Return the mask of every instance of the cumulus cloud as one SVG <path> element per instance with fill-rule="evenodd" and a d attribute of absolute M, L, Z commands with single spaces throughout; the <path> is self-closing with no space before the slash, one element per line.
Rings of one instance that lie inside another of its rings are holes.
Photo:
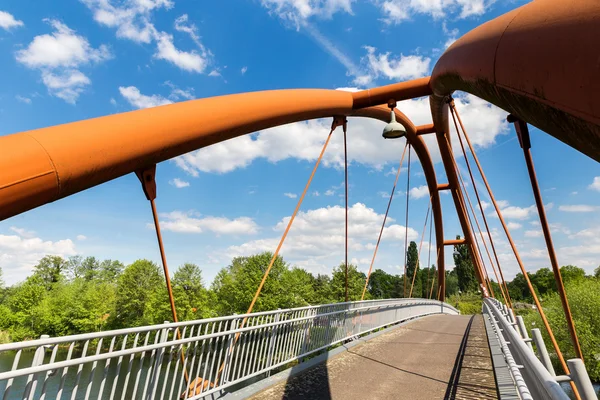
<path fill-rule="evenodd" d="M 191 186 L 190 185 L 190 183 L 186 181 L 184 181 L 178 178 L 174 178 L 173 180 L 169 181 L 169 183 L 177 188 L 182 188 Z"/>
<path fill-rule="evenodd" d="M 18 228 L 13 227 L 10 229 L 17 233 L 17 235 L 0 235 L 0 266 L 3 272 L 3 278 L 7 284 L 11 285 L 26 278 L 32 271 L 32 267 L 42 258 L 47 255 L 56 255 L 64 257 L 70 256 L 76 254 L 75 245 L 71 239 L 66 239 L 55 241 L 44 240 L 38 237 L 35 237 L 33 232 Z"/>
<path fill-rule="evenodd" d="M 297 194 L 293 193 L 284 193 L 283 195 L 288 198 L 293 199 L 297 198 Z"/>
<path fill-rule="evenodd" d="M 596 176 L 598 177 L 594 177 L 593 181 L 588 187 L 588 189 L 598 191 L 600 191 L 600 176 Z M 575 194 L 578 192 L 574 192 Z"/>
<path fill-rule="evenodd" d="M 160 219 L 161 228 L 166 231 L 171 231 L 181 233 L 195 233 L 212 232 L 218 235 L 243 235 L 254 234 L 258 232 L 258 226 L 251 217 L 242 217 L 231 219 L 223 217 L 203 216 L 196 212 L 190 211 L 186 212 L 180 211 L 174 211 L 167 213 L 160 213 Z M 153 228 L 152 224 L 148 225 Z"/>
<path fill-rule="evenodd" d="M 297 25 L 306 20 L 312 17 L 329 18 L 337 12 L 353 13 L 351 7 L 353 0 L 261 0 L 261 4 L 273 14 L 286 21 L 292 22 Z"/>
<path fill-rule="evenodd" d="M 512 222 L 508 222 L 507 227 L 511 230 L 516 230 L 522 228 L 522 224 L 514 222 L 510 221 Z"/>
<path fill-rule="evenodd" d="M 429 74 L 431 58 L 417 55 L 410 55 L 406 56 L 402 54 L 396 58 L 392 57 L 390 52 L 376 54 L 376 48 L 369 46 L 364 46 L 368 54 L 361 60 L 366 67 L 367 73 L 354 79 L 356 84 L 368 84 L 379 77 L 383 77 L 389 80 L 406 80 L 418 78 Z"/>
<path fill-rule="evenodd" d="M 423 186 L 415 187 L 411 188 L 409 193 L 411 198 L 418 199 L 428 196 L 429 194 L 428 186 L 426 185 L 421 185 Z"/>
<path fill-rule="evenodd" d="M 8 31 L 12 29 L 12 28 L 24 26 L 24 23 L 21 21 L 16 19 L 13 15 L 9 13 L 4 11 L 0 11 L 0 28 L 2 28 Z"/>
<path fill-rule="evenodd" d="M 31 104 L 32 102 L 31 98 L 25 97 L 26 96 L 16 95 L 15 98 L 17 100 L 20 102 L 27 104 Z"/>
<path fill-rule="evenodd" d="M 245 75 L 246 71 L 247 73 L 248 67 L 244 66 L 245 67 L 242 67 L 240 71 L 242 75 Z"/>
<path fill-rule="evenodd" d="M 570 212 L 594 212 L 599 210 L 600 208 L 599 206 L 585 205 L 563 205 L 559 206 L 559 211 Z"/>
<path fill-rule="evenodd" d="M 80 234 L 76 236 L 76 239 L 79 241 L 83 241 L 87 239 L 88 238 L 84 235 Z"/>
<path fill-rule="evenodd" d="M 149 108 L 173 103 L 172 101 L 159 95 L 143 95 L 137 87 L 133 86 L 127 87 L 119 87 L 119 92 L 125 99 L 128 102 L 134 107 L 140 109 L 145 108 Z"/>
<path fill-rule="evenodd" d="M 345 239 L 344 232 L 345 210 L 342 206 L 330 206 L 299 212 L 296 217 L 288 236 L 282 248 L 281 253 L 287 260 L 315 272 L 324 272 L 330 270 L 332 266 L 338 264 L 343 253 Z M 356 203 L 349 208 L 349 249 L 357 260 L 361 259 L 366 263 L 370 262 L 375 242 L 379 233 L 384 215 L 376 212 L 362 203 Z M 281 234 L 288 224 L 290 216 L 280 220 L 273 228 L 275 235 L 232 246 L 227 249 L 228 256 L 245 256 L 264 251 L 273 251 L 279 242 Z M 401 225 L 395 224 L 393 218 L 388 217 L 386 226 L 382 236 L 381 253 L 385 257 L 385 247 L 392 245 L 403 246 L 406 228 Z M 418 238 L 418 232 L 408 227 L 408 240 L 414 240 Z"/>
<path fill-rule="evenodd" d="M 176 31 L 187 34 L 196 45 L 197 49 L 187 51 L 179 49 L 175 46 L 173 35 L 167 32 L 157 30 L 151 20 L 153 12 L 162 9 L 171 9 L 175 4 L 170 0 L 127 0 L 123 1 L 103 0 L 82 0 L 94 14 L 94 19 L 102 25 L 116 29 L 117 37 L 131 40 L 135 42 L 149 44 L 154 42 L 156 46 L 155 58 L 167 61 L 181 69 L 189 72 L 200 73 L 204 72 L 210 61 L 211 54 L 202 44 L 195 25 L 189 21 L 188 15 L 184 14 L 175 19 L 174 26 Z"/>
<path fill-rule="evenodd" d="M 451 15 L 460 19 L 472 16 L 484 14 L 496 0 L 450 0 L 438 1 L 404 0 L 386 0 L 377 2 L 384 16 L 384 21 L 389 24 L 397 24 L 410 19 L 415 15 L 420 14 L 427 15 L 435 19 L 440 19 Z"/>
<path fill-rule="evenodd" d="M 15 56 L 17 61 L 30 68 L 41 70 L 42 80 L 51 95 L 58 97 L 73 105 L 80 95 L 92 81 L 78 69 L 82 66 L 109 60 L 112 56 L 106 45 L 101 45 L 97 48 L 93 48 L 85 37 L 76 34 L 76 32 L 58 20 L 44 19 L 55 31 L 50 34 L 45 34 L 34 37 L 33 41 L 25 48 L 16 52 Z"/>

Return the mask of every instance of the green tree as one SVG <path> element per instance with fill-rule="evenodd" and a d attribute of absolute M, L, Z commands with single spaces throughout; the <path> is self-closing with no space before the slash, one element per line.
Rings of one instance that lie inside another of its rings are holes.
<path fill-rule="evenodd" d="M 47 290 L 51 290 L 52 285 L 60 281 L 64 278 L 64 273 L 67 267 L 67 263 L 62 257 L 47 255 L 40 260 L 37 265 L 34 266 L 34 274 L 40 278 Z"/>
<path fill-rule="evenodd" d="M 478 285 L 475 273 L 475 269 L 467 245 L 465 244 L 454 245 L 453 257 L 458 280 L 458 285 L 461 292 L 474 292 L 478 290 Z M 460 235 L 455 238 L 460 239 Z"/>
<path fill-rule="evenodd" d="M 114 315 L 114 324 L 119 327 L 132 326 L 160 323 L 166 320 L 172 320 L 167 292 L 162 271 L 154 262 L 143 259 L 137 261 L 126 267 L 118 280 L 116 294 L 116 315 Z"/>
<path fill-rule="evenodd" d="M 315 304 L 330 304 L 333 300 L 333 296 L 331 286 L 331 279 L 328 275 L 322 274 L 318 274 L 313 282 L 313 286 L 315 294 Z"/>
<path fill-rule="evenodd" d="M 109 260 L 104 260 L 100 263 L 98 273 L 98 277 L 100 281 L 107 282 L 115 282 L 122 273 L 124 269 L 124 265 L 120 261 L 116 260 L 112 260 L 108 259 Z"/>
<path fill-rule="evenodd" d="M 411 241 L 408 248 L 407 253 L 407 295 L 408 295 L 413 277 L 414 272 L 417 267 L 419 262 L 418 257 L 418 253 L 417 244 L 413 241 Z"/>
<path fill-rule="evenodd" d="M 532 284 L 536 290 L 539 295 L 543 296 L 556 290 L 556 286 L 553 272 L 548 268 L 542 268 L 532 274 L 529 274 Z M 523 277 L 523 275 L 520 276 Z"/>
<path fill-rule="evenodd" d="M 525 279 L 523 273 L 518 273 L 513 280 L 507 283 L 509 294 L 513 301 L 520 301 L 533 302 L 532 297 Z"/>
<path fill-rule="evenodd" d="M 316 278 L 311 274 L 303 269 L 295 267 L 290 270 L 284 271 L 282 278 L 282 285 L 284 290 L 280 307 L 290 308 L 318 304 L 318 297 L 315 288 L 315 284 Z"/>
<path fill-rule="evenodd" d="M 585 271 L 581 268 L 572 265 L 568 265 L 560 268 L 562 279 L 564 284 L 569 284 L 567 283 L 582 281 L 585 277 Z"/>
<path fill-rule="evenodd" d="M 197 265 L 190 263 L 186 263 L 179 267 L 172 279 L 172 284 L 176 308 L 179 320 L 188 320 L 205 318 L 215 316 L 211 311 L 209 301 L 209 295 L 203 283 L 201 270 Z"/>
<path fill-rule="evenodd" d="M 235 313 L 246 313 L 249 306 L 260 283 L 272 257 L 272 253 L 266 252 L 254 256 L 234 258 L 229 266 L 219 271 L 211 287 L 215 294 L 217 302 L 217 310 L 220 315 L 229 315 Z M 276 309 L 281 307 L 284 290 L 282 279 L 284 272 L 288 270 L 288 266 L 279 255 L 273 265 L 268 278 L 254 307 L 254 311 L 263 311 Z"/>
<path fill-rule="evenodd" d="M 358 271 L 356 266 L 348 263 L 348 293 L 349 301 L 353 301 L 360 300 L 366 280 L 366 275 L 363 273 Z M 345 299 L 345 264 L 343 263 L 333 269 L 331 284 L 333 300 L 339 302 L 343 302 Z M 367 292 L 365 295 L 365 299 L 369 299 L 371 295 Z"/>
<path fill-rule="evenodd" d="M 398 282 L 398 277 L 390 274 L 380 269 L 376 269 L 376 270 L 372 272 L 370 277 L 368 286 L 368 290 L 372 298 L 379 299 L 388 299 L 393 297 L 395 293 Z"/>
<path fill-rule="evenodd" d="M 446 289 L 445 292 L 446 297 L 448 297 L 457 294 L 459 290 L 459 280 L 456 268 L 450 271 L 446 271 L 446 280 L 445 285 Z M 437 283 L 435 289 L 433 290 L 437 290 Z"/>
<path fill-rule="evenodd" d="M 594 276 L 595 278 L 599 278 L 600 280 L 600 266 L 598 266 L 594 271 Z"/>

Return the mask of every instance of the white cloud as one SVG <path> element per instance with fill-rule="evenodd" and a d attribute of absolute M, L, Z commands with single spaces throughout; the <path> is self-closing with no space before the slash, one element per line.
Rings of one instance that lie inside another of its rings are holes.
<path fill-rule="evenodd" d="M 313 196 L 318 197 L 320 196 L 320 192 L 316 190 L 312 193 Z"/>
<path fill-rule="evenodd" d="M 78 70 L 69 69 L 57 74 L 47 71 L 42 71 L 42 80 L 47 87 L 50 94 L 62 99 L 71 104 L 75 104 L 79 96 L 91 82 L 91 81 L 88 77 Z"/>
<path fill-rule="evenodd" d="M 329 190 L 326 190 L 324 194 L 326 195 L 324 196 L 333 196 L 335 193 L 335 191 L 331 189 L 327 189 Z"/>
<path fill-rule="evenodd" d="M 600 176 L 596 176 L 598 177 L 594 177 L 593 182 L 588 186 L 588 190 L 589 189 L 597 191 L 600 191 Z M 575 191 L 574 193 L 576 193 Z"/>
<path fill-rule="evenodd" d="M 379 194 L 377 195 L 383 198 L 389 198 L 390 196 L 390 194 L 388 192 L 384 191 L 380 191 L 376 194 Z"/>
<path fill-rule="evenodd" d="M 169 181 L 169 183 L 177 188 L 182 188 L 191 186 L 190 185 L 190 183 L 186 181 L 184 181 L 178 178 L 174 178 L 173 180 Z"/>
<path fill-rule="evenodd" d="M 102 45 L 97 49 L 92 48 L 88 41 L 85 37 L 77 35 L 74 30 L 57 20 L 52 20 L 46 19 L 44 21 L 50 24 L 55 31 L 51 34 L 47 34 L 36 36 L 30 44 L 25 49 L 17 51 L 16 56 L 17 61 L 31 68 L 51 68 L 62 67 L 73 68 L 93 62 L 100 62 L 111 58 L 111 54 L 107 46 Z"/>
<path fill-rule="evenodd" d="M 249 67 L 246 66 L 242 67 L 240 72 L 241 72 L 242 75 L 245 75 L 246 71 L 247 73 L 248 68 Z"/>
<path fill-rule="evenodd" d="M 286 21 L 292 22 L 297 25 L 306 20 L 312 17 L 329 18 L 337 12 L 353 13 L 351 7 L 353 0 L 261 0 L 261 4 L 268 9 L 270 13 L 276 15 Z"/>
<path fill-rule="evenodd" d="M 358 84 L 368 82 L 382 76 L 390 80 L 405 80 L 417 78 L 425 76 L 429 73 L 431 59 L 427 57 L 416 55 L 410 55 L 406 56 L 401 53 L 399 58 L 390 58 L 390 52 L 375 54 L 376 48 L 369 46 L 364 46 L 368 54 L 361 60 L 366 66 L 368 73 L 368 79 L 364 76 L 357 78 L 362 82 L 354 82 Z"/>
<path fill-rule="evenodd" d="M 36 232 L 27 230 L 25 229 L 12 226 L 9 229 L 16 233 L 23 238 L 28 238 L 26 239 L 33 238 L 34 238 L 36 234 Z"/>
<path fill-rule="evenodd" d="M 496 0 L 387 0 L 377 2 L 381 10 L 385 17 L 384 22 L 391 24 L 397 24 L 410 19 L 417 14 L 424 14 L 436 19 L 440 19 L 446 17 L 451 14 L 461 19 L 476 15 L 481 15 L 485 13 L 489 7 Z"/>
<path fill-rule="evenodd" d="M 24 23 L 21 21 L 16 19 L 13 15 L 9 13 L 4 11 L 0 11 L 0 28 L 2 28 L 8 31 L 9 30 L 16 27 L 24 26 Z"/>
<path fill-rule="evenodd" d="M 76 254 L 75 246 L 72 240 L 68 239 L 54 241 L 45 241 L 38 237 L 30 237 L 25 230 L 26 235 L 0 235 L 0 267 L 3 271 L 3 278 L 6 283 L 10 285 L 23 280 L 32 273 L 32 267 L 42 258 L 47 255 L 56 255 L 64 257 Z"/>
<path fill-rule="evenodd" d="M 58 97 L 73 105 L 83 91 L 92 81 L 77 68 L 93 63 L 98 63 L 110 59 L 112 56 L 107 46 L 102 45 L 97 48 L 93 48 L 85 37 L 76 34 L 74 30 L 57 20 L 43 20 L 50 24 L 55 31 L 53 33 L 36 36 L 30 44 L 24 49 L 17 51 L 15 56 L 17 61 L 32 69 L 39 69 L 42 74 L 42 80 L 51 95 Z"/>
<path fill-rule="evenodd" d="M 563 205 L 559 206 L 559 211 L 570 212 L 594 212 L 599 210 L 600 208 L 599 206 L 585 205 Z"/>
<path fill-rule="evenodd" d="M 25 97 L 20 95 L 16 95 L 15 98 L 17 100 L 20 102 L 27 104 L 31 104 L 32 102 L 31 98 Z"/>
<path fill-rule="evenodd" d="M 159 95 L 152 95 L 150 96 L 141 94 L 138 88 L 132 86 L 127 87 L 119 87 L 119 91 L 124 98 L 133 106 L 139 109 L 146 108 L 154 107 L 173 103 L 172 101 Z"/>
<path fill-rule="evenodd" d="M 241 217 L 233 219 L 222 217 L 204 216 L 192 211 L 187 212 L 177 211 L 166 213 L 160 213 L 160 223 L 163 230 L 181 233 L 200 233 L 208 231 L 221 235 L 246 235 L 258 233 L 258 226 L 251 217 Z M 148 226 L 153 228 L 152 223 Z"/>
<path fill-rule="evenodd" d="M 535 205 L 527 207 L 510 206 L 507 201 L 497 201 L 498 205 L 500 209 L 502 216 L 506 219 L 515 219 L 524 220 L 529 218 L 537 213 L 537 209 Z M 495 210 L 489 213 L 489 216 L 497 217 Z"/>
<path fill-rule="evenodd" d="M 282 248 L 281 253 L 287 260 L 315 272 L 328 272 L 332 266 L 338 264 L 343 253 L 345 238 L 344 232 L 345 208 L 340 206 L 331 206 L 301 212 L 297 215 L 287 238 Z M 376 212 L 362 203 L 356 203 L 349 208 L 349 248 L 353 257 L 370 263 L 375 242 L 379 233 L 384 215 Z M 230 246 L 227 251 L 229 257 L 254 254 L 263 251 L 273 251 L 279 242 L 281 234 L 289 222 L 289 216 L 282 219 L 275 225 L 274 230 L 277 235 L 248 242 L 238 245 Z M 385 248 L 392 246 L 403 246 L 405 231 L 404 226 L 395 224 L 393 218 L 388 217 L 386 226 L 383 233 L 378 260 L 385 258 Z M 417 240 L 418 234 L 414 229 L 408 228 L 408 240 Z"/>
<path fill-rule="evenodd" d="M 284 193 L 283 195 L 291 199 L 293 199 L 297 198 L 297 194 L 293 193 Z"/>
<path fill-rule="evenodd" d="M 409 193 L 411 198 L 418 199 L 425 197 L 427 197 L 429 194 L 428 186 L 426 185 L 421 185 L 423 186 L 415 187 L 411 188 Z"/>
<path fill-rule="evenodd" d="M 525 237 L 535 238 L 544 236 L 543 235 L 543 232 L 540 230 L 526 230 L 525 233 Z"/>
<path fill-rule="evenodd" d="M 76 236 L 76 239 L 79 241 L 83 241 L 87 239 L 88 238 L 84 235 L 80 234 Z"/>
<path fill-rule="evenodd" d="M 169 96 L 169 99 L 176 101 L 181 99 L 190 100 L 195 98 L 194 89 L 192 88 L 182 89 L 178 87 L 169 81 L 166 81 L 164 84 L 170 88 L 171 88 L 171 92 Z"/>
<path fill-rule="evenodd" d="M 203 72 L 207 65 L 206 54 L 198 54 L 194 49 L 190 52 L 182 51 L 178 49 L 174 46 L 172 35 L 164 32 L 159 32 L 156 37 L 157 45 L 157 50 L 154 56 L 156 58 L 165 60 L 186 71 L 199 73 Z"/>
<path fill-rule="evenodd" d="M 508 222 L 507 227 L 512 230 L 516 230 L 522 228 L 522 224 L 514 222 Z"/>
<path fill-rule="evenodd" d="M 169 0 L 126 0 L 122 1 L 102 0 L 80 0 L 94 13 L 94 20 L 102 25 L 113 28 L 117 28 L 117 37 L 131 40 L 140 43 L 150 43 L 154 37 L 156 30 L 154 26 L 150 21 L 152 12 L 160 8 L 171 9 L 175 4 Z"/>
<path fill-rule="evenodd" d="M 81 0 L 94 12 L 94 19 L 100 24 L 117 29 L 117 37 L 128 39 L 136 42 L 149 44 L 154 41 L 156 46 L 155 58 L 167 61 L 180 68 L 189 72 L 202 73 L 209 63 L 210 53 L 202 44 L 198 35 L 196 26 L 189 22 L 188 14 L 183 14 L 175 20 L 174 27 L 176 31 L 188 34 L 190 38 L 197 46 L 199 50 L 184 51 L 177 48 L 174 44 L 173 35 L 167 32 L 157 30 L 151 22 L 152 12 L 161 9 L 171 9 L 175 4 L 170 0 L 126 0 L 122 2 L 114 2 L 110 0 Z"/>

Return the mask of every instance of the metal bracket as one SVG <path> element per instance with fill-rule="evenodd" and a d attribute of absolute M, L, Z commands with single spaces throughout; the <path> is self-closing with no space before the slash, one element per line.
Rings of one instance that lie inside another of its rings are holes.
<path fill-rule="evenodd" d="M 142 169 L 135 172 L 142 185 L 143 190 L 147 200 L 154 200 L 157 194 L 157 190 L 155 178 L 156 169 L 156 165 Z"/>

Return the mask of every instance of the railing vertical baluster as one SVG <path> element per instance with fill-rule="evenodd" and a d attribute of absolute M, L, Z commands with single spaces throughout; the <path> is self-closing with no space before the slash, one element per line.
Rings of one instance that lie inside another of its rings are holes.
<path fill-rule="evenodd" d="M 164 399 L 165 391 L 166 393 L 166 388 L 168 384 L 169 378 L 171 378 L 171 381 L 174 382 L 177 375 L 176 371 L 171 377 L 170 372 L 171 368 L 171 364 L 173 360 L 173 354 L 176 346 L 171 345 L 168 349 L 168 358 L 167 365 L 164 376 L 163 381 L 162 387 L 159 399 Z M 169 328 L 166 335 L 168 342 L 169 336 L 169 330 L 174 332 L 174 328 Z M 175 352 L 176 356 L 179 352 L 178 348 Z M 176 338 L 176 335 L 174 333 L 173 338 Z M 179 361 L 179 358 L 175 359 Z M 175 363 L 178 364 L 178 362 Z M 183 339 L 183 334 L 182 337 Z"/>
<path fill-rule="evenodd" d="M 155 366 L 154 371 L 152 375 L 152 379 L 150 381 L 150 392 L 149 399 L 151 400 L 155 398 L 157 388 L 159 379 L 160 372 L 162 368 L 162 361 L 166 348 L 161 346 L 157 351 L 155 362 Z M 159 343 L 165 343 L 168 338 L 168 328 L 163 328 L 160 333 Z M 166 321 L 163 323 L 167 324 L 170 322 Z M 166 374 L 164 378 L 166 380 Z"/>
<path fill-rule="evenodd" d="M 85 399 L 85 400 L 89 399 L 89 395 L 90 395 L 94 377 L 97 365 L 97 361 L 94 361 L 89 375 L 88 384 L 86 388 Z M 96 355 L 100 354 L 103 341 L 103 337 L 102 339 L 101 337 L 98 343 L 97 342 Z"/>
<path fill-rule="evenodd" d="M 256 338 L 257 330 L 255 329 L 251 329 L 253 330 L 248 333 L 251 333 L 250 339 L 249 352 L 250 355 L 246 361 L 244 371 L 244 376 L 245 376 L 250 373 L 251 373 L 251 368 L 253 360 L 255 356 Z M 252 327 L 254 327 L 255 326 L 257 321 L 258 321 L 257 317 L 254 317 L 252 323 Z"/>
<path fill-rule="evenodd" d="M 84 363 L 80 364 L 77 371 L 77 375 L 75 385 L 72 392 L 71 399 L 71 400 L 75 400 L 76 398 L 77 393 L 82 373 L 82 371 L 83 367 Z M 83 348 L 81 358 L 85 358 L 89 344 L 89 340 L 86 340 Z"/>
<path fill-rule="evenodd" d="M 97 398 L 101 400 L 103 393 L 107 376 L 108 374 L 111 359 L 110 358 L 106 360 L 105 361 L 105 367 L 103 372 L 103 376 L 101 382 Z M 109 346 L 109 348 L 108 353 L 112 353 L 113 351 L 114 346 L 116 338 L 117 337 L 113 337 Z"/>
<path fill-rule="evenodd" d="M 256 355 L 250 372 L 254 373 L 259 370 L 259 363 L 263 352 L 264 344 L 264 329 L 263 325 L 265 320 L 265 316 L 261 316 L 257 326 L 262 326 L 258 328 L 257 337 L 257 346 Z"/>
<path fill-rule="evenodd" d="M 58 390 L 56 399 L 59 400 L 61 399 L 68 370 L 69 367 L 64 367 L 61 374 L 61 378 Z M 76 342 L 71 342 L 70 346 L 69 347 L 66 360 L 70 360 L 74 349 L 75 343 Z"/>
<path fill-rule="evenodd" d="M 216 350 L 217 352 L 220 337 L 216 337 L 214 341 L 214 349 L 216 349 L 212 352 L 208 351 L 210 352 L 208 353 L 212 353 L 212 358 L 210 364 L 211 364 L 208 370 L 208 374 L 204 374 L 205 379 L 208 379 L 209 383 L 206 390 L 210 390 L 210 381 L 211 383 L 210 377 L 212 374 L 213 369 L 215 365 L 216 355 Z M 217 332 L 222 332 L 223 322 L 224 321 L 220 321 L 217 328 Z M 204 384 L 201 390 L 201 394 L 204 390 Z M 208 364 L 208 357 L 207 359 L 207 366 Z"/>
<path fill-rule="evenodd" d="M 25 388 L 23 398 L 26 399 L 32 400 L 35 395 L 35 393 L 38 381 L 42 379 L 42 374 L 30 374 L 28 377 Z M 31 366 L 33 367 L 38 366 L 43 364 L 45 352 L 45 346 L 39 346 L 36 350 L 33 358 Z M 41 335 L 40 339 L 46 339 L 50 337 L 47 335 Z"/>
<path fill-rule="evenodd" d="M 109 400 L 113 400 L 116 392 L 117 383 L 118 383 L 120 376 L 120 372 L 122 364 L 123 359 L 123 355 L 118 358 L 117 364 L 117 368 L 115 373 L 115 377 L 113 381 L 109 398 Z M 127 342 L 128 336 L 126 333 L 123 338 L 123 342 L 121 346 L 121 350 L 125 350 Z M 126 391 L 126 384 L 124 387 L 124 391 Z"/>
<path fill-rule="evenodd" d="M 207 375 L 207 371 L 209 363 L 211 353 L 213 338 L 210 338 L 209 341 L 208 346 L 208 350 L 202 376 L 202 379 L 205 379 Z M 215 321 L 212 325 L 211 334 L 215 332 L 216 322 Z M 203 382 L 200 389 L 200 393 L 204 392 L 203 391 L 205 382 Z M 210 390 L 210 382 L 208 382 L 208 387 Z M 201 365 L 199 365 L 199 367 L 198 371 L 200 369 Z M 186 399 L 188 398 L 186 394 Z"/>
<path fill-rule="evenodd" d="M 204 376 L 200 377 L 198 374 L 202 366 L 203 354 L 203 346 L 200 353 L 200 357 L 198 362 L 196 365 L 196 357 L 198 350 L 198 341 L 194 341 L 192 347 L 192 343 L 188 346 L 186 359 L 189 363 L 188 369 L 189 373 L 188 374 L 189 380 L 186 385 L 186 398 L 189 397 L 189 391 L 191 387 L 195 394 L 195 388 L 194 383 L 197 378 L 204 378 Z M 181 383 L 185 380 L 185 376 L 183 371 L 182 378 L 178 392 L 181 393 Z M 205 335 L 208 331 L 210 323 L 205 324 Z M 196 332 L 200 334 L 201 326 L 199 326 Z M 190 337 L 193 337 L 193 328 L 190 332 Z M 213 326 L 213 333 L 214 331 L 214 324 Z M 204 346 L 204 340 L 202 345 Z M 196 373 L 193 371 L 196 370 Z"/>
<path fill-rule="evenodd" d="M 278 325 L 274 325 L 271 330 L 271 334 L 269 340 L 268 351 L 266 363 L 266 368 L 270 368 L 272 364 L 273 352 L 274 342 L 276 338 L 275 337 L 277 334 Z M 274 319 L 274 323 L 278 323 L 280 318 L 280 314 L 281 314 L 280 310 L 278 308 L 278 312 L 275 314 Z M 266 373 L 269 377 L 270 371 Z"/>
<path fill-rule="evenodd" d="M 553 377 L 557 375 L 556 374 L 549 355 L 547 350 L 545 344 L 543 337 L 539 328 L 533 328 L 532 331 L 532 338 L 537 348 L 538 353 L 538 357 L 541 362 L 548 371 Z"/>
<path fill-rule="evenodd" d="M 215 387 L 219 386 L 223 383 L 219 378 L 219 372 L 218 372 L 221 367 L 222 363 L 222 358 L 226 340 L 227 336 L 224 335 L 219 337 L 217 341 L 218 345 L 218 357 L 216 357 L 215 369 L 211 373 L 209 380 L 210 381 L 215 383 Z M 225 321 L 223 324 L 223 330 L 219 332 L 226 332 L 228 331 L 232 321 Z"/>
<path fill-rule="evenodd" d="M 135 399 L 136 397 L 137 392 L 140 379 L 143 367 L 146 351 L 143 351 L 140 358 L 137 371 L 133 389 L 132 399 Z M 147 332 L 145 337 L 143 346 L 146 347 L 149 339 L 150 332 Z"/>
<path fill-rule="evenodd" d="M 153 373 L 155 365 L 155 360 L 157 356 L 158 351 L 154 349 L 150 351 L 150 356 L 148 362 L 148 366 L 145 379 L 144 380 L 144 385 L 142 395 L 142 399 L 146 399 L 147 394 L 151 377 Z M 155 331 L 154 344 L 159 343 L 161 334 L 161 331 Z"/>
<path fill-rule="evenodd" d="M 226 356 L 224 363 L 223 370 L 221 376 L 222 376 L 221 380 L 224 384 L 229 382 L 229 372 L 233 363 L 234 340 L 235 336 L 235 331 L 238 327 L 238 318 L 231 319 L 230 328 L 232 332 L 229 336 L 227 345 Z"/>
<path fill-rule="evenodd" d="M 51 376 L 53 376 L 57 373 L 56 369 L 55 371 L 47 371 L 44 375 L 44 380 L 39 400 L 45 400 L 46 396 L 47 385 L 49 380 Z M 54 344 L 51 356 L 48 364 L 52 364 L 55 360 L 57 354 L 58 346 Z"/>
<path fill-rule="evenodd" d="M 14 379 L 10 378 L 7 382 L 4 393 L 3 398 L 3 400 L 9 400 L 9 397 Z M 22 350 L 18 350 L 13 361 L 12 368 L 11 366 L 11 371 L 13 371 L 17 369 L 21 354 L 22 354 Z"/>
<path fill-rule="evenodd" d="M 179 383 L 178 390 L 176 396 L 181 393 L 182 386 L 185 381 L 185 376 L 186 370 L 189 371 L 189 369 L 186 369 L 187 361 L 189 358 L 190 348 L 189 344 L 186 351 L 183 344 L 180 344 L 178 348 L 176 356 L 180 360 L 183 353 L 184 357 L 185 362 L 175 362 L 175 370 L 171 386 L 169 399 L 175 398 L 173 396 L 174 387 L 177 380 Z M 182 367 L 181 379 L 177 379 L 180 363 Z M 177 331 L 181 327 L 176 327 L 173 333 L 173 341 L 177 336 Z M 193 337 L 195 326 L 192 326 L 190 330 L 189 337 Z M 181 337 L 185 339 L 185 335 L 187 327 L 182 330 Z M 193 379 L 191 371 L 190 370 L 188 377 L 191 381 Z M 202 328 L 200 323 L 198 326 L 198 332 Z M 189 386 L 190 382 L 186 385 L 186 391 Z M 185 355 L 189 355 L 186 358 Z"/>

